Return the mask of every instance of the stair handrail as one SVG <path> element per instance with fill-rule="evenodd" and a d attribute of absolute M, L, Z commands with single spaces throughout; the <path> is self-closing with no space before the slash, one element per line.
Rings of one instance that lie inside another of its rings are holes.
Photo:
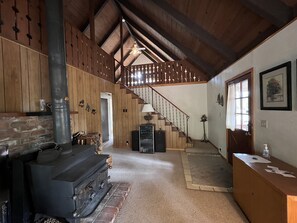
<path fill-rule="evenodd" d="M 163 95 L 158 91 L 156 90 L 148 84 L 146 84 L 144 85 L 143 86 L 147 85 L 149 88 L 150 88 L 158 94 L 172 105 L 181 112 L 187 117 L 187 119 L 191 117 L 179 108 L 172 102 Z"/>
<path fill-rule="evenodd" d="M 153 107 L 154 107 L 153 102 L 153 93 L 154 91 L 156 95 L 160 96 L 163 100 L 171 105 L 186 118 L 185 128 L 179 129 L 182 130 L 186 135 L 186 141 L 189 142 L 188 131 L 188 121 L 190 117 L 190 116 L 183 111 L 179 108 L 173 103 L 163 95 L 159 92 L 153 88 L 149 85 L 148 84 L 144 84 L 144 85 L 136 87 L 137 88 L 146 88 L 151 89 L 152 99 L 151 97 L 152 102 L 151 102 Z M 127 89 L 131 91 L 143 99 L 145 103 L 149 103 L 149 101 L 147 101 L 138 94 L 124 83 L 121 83 L 122 86 Z M 179 128 L 181 126 L 177 126 L 175 122 L 168 117 L 165 117 L 164 114 L 160 113 L 162 112 L 155 109 L 157 108 L 154 108 L 158 113 L 167 119 L 170 123 Z"/>

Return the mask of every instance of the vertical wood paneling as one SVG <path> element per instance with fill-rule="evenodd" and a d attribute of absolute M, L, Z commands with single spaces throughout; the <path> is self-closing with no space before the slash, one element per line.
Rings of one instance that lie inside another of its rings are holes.
<path fill-rule="evenodd" d="M 91 129 L 91 121 L 90 119 L 91 115 L 90 117 L 91 111 L 91 102 L 90 97 L 91 99 L 90 91 L 90 87 L 89 85 L 90 81 L 90 77 L 86 72 L 82 72 L 84 73 L 84 91 L 86 103 L 90 106 L 90 110 L 88 111 L 85 109 L 86 116 L 85 114 L 86 120 L 86 125 L 87 123 L 86 130 Z"/>
<path fill-rule="evenodd" d="M 33 49 L 40 50 L 41 50 L 41 35 L 40 28 L 39 23 L 40 25 L 39 6 L 39 0 L 31 0 L 27 3 L 29 3 L 29 16 L 31 20 L 29 20 L 29 35 L 31 36 L 29 42 L 30 40 L 30 45 Z"/>
<path fill-rule="evenodd" d="M 77 89 L 79 93 L 78 94 L 78 99 L 79 101 L 84 100 L 86 106 L 87 101 L 86 100 L 84 91 L 84 84 L 83 71 L 79 70 L 77 70 Z M 86 131 L 86 121 L 85 107 L 79 107 L 78 112 L 80 131 Z"/>
<path fill-rule="evenodd" d="M 72 53 L 73 55 L 72 42 L 72 33 L 70 24 L 67 22 L 65 22 L 65 41 L 66 55 L 66 59 L 68 64 L 73 65 L 73 57 Z"/>
<path fill-rule="evenodd" d="M 1 27 L 1 31 L 2 35 L 10 39 L 14 40 L 16 36 L 14 31 L 13 28 L 15 25 L 15 13 L 13 10 L 13 6 L 14 8 L 15 4 L 14 0 L 4 0 L 6 1 L 1 1 L 1 19 L 3 20 L 3 24 Z"/>
<path fill-rule="evenodd" d="M 30 111 L 39 111 L 40 109 L 41 89 L 41 84 L 40 65 L 40 60 L 39 53 L 38 53 L 34 51 L 28 50 L 28 58 L 29 78 L 29 84 L 30 104 Z"/>
<path fill-rule="evenodd" d="M 29 84 L 29 77 L 28 58 L 28 52 L 27 48 L 23 47 L 20 47 L 21 68 L 22 88 L 22 111 L 25 112 L 29 112 L 30 110 L 30 101 Z"/>
<path fill-rule="evenodd" d="M 78 67 L 79 67 L 79 56 L 78 45 L 78 41 L 77 30 L 73 28 L 71 29 L 72 39 L 72 58 L 73 66 Z"/>
<path fill-rule="evenodd" d="M 84 43 L 83 45 L 82 34 L 79 32 L 76 33 L 78 37 L 77 41 L 78 55 L 78 68 L 82 69 L 83 71 L 84 69 L 84 57 L 83 53 L 84 53 L 83 49 Z"/>
<path fill-rule="evenodd" d="M 69 105 L 69 107 L 70 111 L 74 111 L 74 102 L 73 98 L 74 86 L 73 78 L 74 76 L 72 72 L 73 70 L 71 66 L 67 66 L 66 69 L 67 76 L 68 88 Z"/>
<path fill-rule="evenodd" d="M 18 112 L 22 111 L 22 97 L 21 74 L 20 69 L 21 71 L 20 62 L 20 46 L 14 43 L 3 39 L 2 43 L 3 45 L 3 59 L 4 82 L 5 86 L 5 102 L 6 112 Z"/>
<path fill-rule="evenodd" d="M 46 26 L 46 19 L 45 2 L 42 0 L 40 2 L 40 20 L 41 36 L 41 45 L 42 49 L 41 49 L 44 54 L 47 54 L 48 52 L 48 42 Z"/>
<path fill-rule="evenodd" d="M 17 41 L 27 46 L 29 45 L 29 41 L 27 36 L 28 28 L 28 21 L 26 17 L 27 14 L 28 16 L 28 4 L 27 0 L 16 0 L 16 8 L 17 8 L 19 12 L 16 14 L 17 22 L 17 26 L 19 30 L 19 31 L 17 34 Z"/>
<path fill-rule="evenodd" d="M 51 96 L 50 81 L 49 72 L 48 61 L 48 57 L 44 55 L 40 54 L 40 66 L 41 84 L 41 98 L 45 99 L 46 102 L 51 102 Z"/>
<path fill-rule="evenodd" d="M 2 41 L 0 37 L 0 112 L 5 112 L 5 95 L 4 88 L 5 88 L 4 84 L 4 80 L 3 65 L 3 56 Z"/>

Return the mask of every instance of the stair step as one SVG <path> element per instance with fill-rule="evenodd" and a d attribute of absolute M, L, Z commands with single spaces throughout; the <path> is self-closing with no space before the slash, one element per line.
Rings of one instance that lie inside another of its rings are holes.
<path fill-rule="evenodd" d="M 120 89 L 122 89 L 126 88 L 127 90 L 126 86 L 125 86 L 122 84 L 120 84 Z"/>
<path fill-rule="evenodd" d="M 138 100 L 138 104 L 144 104 L 144 100 L 140 98 Z"/>
<path fill-rule="evenodd" d="M 170 126 L 171 124 L 171 122 L 167 121 L 165 122 L 165 126 Z"/>
<path fill-rule="evenodd" d="M 132 90 L 128 89 L 126 89 L 126 94 L 134 94 L 134 92 Z"/>
<path fill-rule="evenodd" d="M 158 119 L 159 120 L 165 120 L 167 118 L 159 116 Z"/>
<path fill-rule="evenodd" d="M 172 127 L 172 131 L 178 131 L 178 128 L 176 127 Z"/>
<path fill-rule="evenodd" d="M 186 137 L 186 134 L 183 132 L 179 132 L 179 136 L 182 137 Z"/>
<path fill-rule="evenodd" d="M 138 99 L 140 97 L 134 93 L 132 93 L 132 99 Z"/>

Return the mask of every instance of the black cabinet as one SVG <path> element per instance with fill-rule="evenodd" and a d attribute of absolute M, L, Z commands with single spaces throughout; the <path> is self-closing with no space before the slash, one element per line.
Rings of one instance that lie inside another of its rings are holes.
<path fill-rule="evenodd" d="M 155 132 L 155 152 L 166 152 L 166 148 L 165 131 L 163 130 L 158 130 L 156 131 Z"/>
<path fill-rule="evenodd" d="M 153 139 L 154 145 L 154 152 L 166 152 L 166 144 L 165 131 L 163 130 L 158 130 L 154 131 L 154 141 Z M 140 132 L 139 130 L 136 130 L 132 131 L 132 151 L 148 152 L 152 153 L 152 151 L 146 151 L 141 150 L 141 151 L 139 149 L 140 141 L 139 143 Z M 142 132 L 142 137 L 147 137 L 141 142 L 146 143 L 151 140 L 147 139 L 152 137 L 151 132 L 149 132 L 149 137 Z M 148 134 L 148 132 L 145 133 Z"/>
<path fill-rule="evenodd" d="M 140 125 L 139 130 L 139 151 L 145 153 L 154 153 L 154 125 L 152 124 L 142 124 L 144 125 Z"/>
<path fill-rule="evenodd" d="M 139 132 L 138 130 L 134 130 L 133 132 L 132 130 L 132 151 L 139 151 Z"/>

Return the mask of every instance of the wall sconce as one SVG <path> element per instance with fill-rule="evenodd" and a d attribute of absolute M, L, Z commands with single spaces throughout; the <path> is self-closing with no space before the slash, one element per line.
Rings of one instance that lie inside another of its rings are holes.
<path fill-rule="evenodd" d="M 223 95 L 218 94 L 217 96 L 217 100 L 216 103 L 220 104 L 218 105 L 224 106 L 224 99 Z"/>
<path fill-rule="evenodd" d="M 219 93 L 217 96 L 217 101 L 216 101 L 219 105 L 220 103 L 220 99 L 221 97 Z"/>
<path fill-rule="evenodd" d="M 94 115 L 96 114 L 96 109 L 92 109 L 91 113 Z"/>
<path fill-rule="evenodd" d="M 224 98 L 222 94 L 220 100 L 220 105 L 223 106 L 224 106 Z"/>
<path fill-rule="evenodd" d="M 81 107 L 84 107 L 84 100 L 82 99 L 79 103 L 80 108 Z"/>
<path fill-rule="evenodd" d="M 149 122 L 152 118 L 151 112 L 154 112 L 154 110 L 151 104 L 145 104 L 143 107 L 142 112 L 146 112 L 148 114 L 144 116 L 144 119 Z"/>

